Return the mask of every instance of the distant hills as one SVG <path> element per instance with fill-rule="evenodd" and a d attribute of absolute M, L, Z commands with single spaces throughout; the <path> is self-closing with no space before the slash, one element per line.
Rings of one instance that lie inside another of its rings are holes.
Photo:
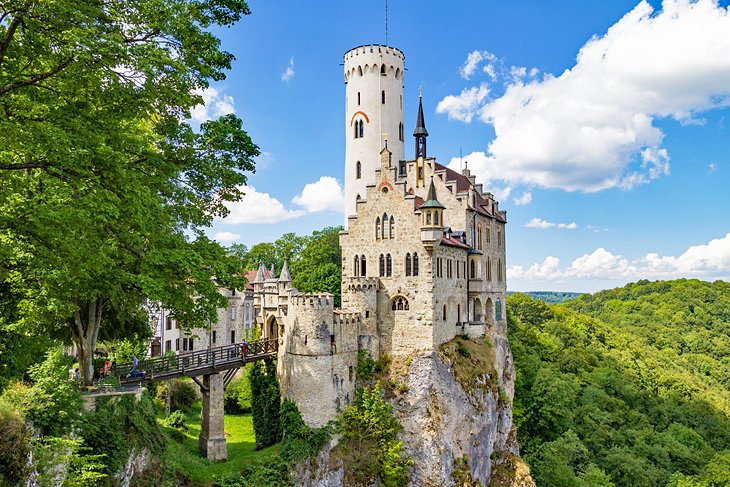
<path fill-rule="evenodd" d="M 562 303 L 562 302 L 574 299 L 583 294 L 584 293 L 571 292 L 543 291 L 531 291 L 521 293 L 527 295 L 534 299 L 537 299 L 547 303 Z M 508 296 L 514 295 L 515 291 L 507 291 Z"/>

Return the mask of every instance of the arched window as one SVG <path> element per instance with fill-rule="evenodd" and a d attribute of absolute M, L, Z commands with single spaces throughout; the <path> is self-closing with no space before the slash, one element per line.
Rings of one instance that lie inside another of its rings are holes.
<path fill-rule="evenodd" d="M 360 261 L 359 256 L 356 255 L 354 259 L 354 271 L 353 275 L 356 277 L 358 277 L 360 272 Z"/>
<path fill-rule="evenodd" d="M 411 273 L 411 254 L 407 253 L 405 257 L 405 275 L 410 277 Z"/>
<path fill-rule="evenodd" d="M 397 296 L 393 298 L 391 305 L 391 309 L 394 311 L 402 311 L 409 310 L 409 303 L 406 297 L 401 296 Z"/>
<path fill-rule="evenodd" d="M 434 213 L 434 225 L 439 225 L 439 213 L 440 212 L 436 211 Z"/>
<path fill-rule="evenodd" d="M 492 280 L 492 264 L 491 259 L 489 256 L 487 259 L 487 280 L 490 281 Z"/>
<path fill-rule="evenodd" d="M 385 90 L 382 90 L 381 93 L 381 104 L 385 104 L 386 102 L 386 94 Z"/>
<path fill-rule="evenodd" d="M 419 272 L 419 266 L 418 257 L 417 253 L 414 253 L 413 256 L 413 276 L 418 276 Z"/>
<path fill-rule="evenodd" d="M 400 77 L 400 69 L 398 68 L 396 68 L 396 72 L 395 73 L 396 79 L 399 79 Z"/>
<path fill-rule="evenodd" d="M 386 66 L 383 64 L 381 67 L 380 71 L 381 75 L 385 76 L 386 74 Z"/>
<path fill-rule="evenodd" d="M 495 319 L 498 321 L 502 319 L 502 303 L 500 298 L 496 298 L 495 311 Z"/>
<path fill-rule="evenodd" d="M 383 224 L 382 227 L 382 234 L 381 236 L 384 240 L 386 237 L 386 230 L 389 229 L 387 213 L 384 213 L 382 219 Z"/>
<path fill-rule="evenodd" d="M 381 238 L 381 222 L 380 217 L 378 217 L 376 218 L 375 227 L 375 236 L 376 240 Z"/>
<path fill-rule="evenodd" d="M 478 250 L 482 250 L 483 247 L 482 242 L 482 229 L 481 225 L 479 225 L 477 231 L 477 248 Z"/>
<path fill-rule="evenodd" d="M 387 254 L 386 259 L 386 274 L 387 278 L 392 276 L 392 259 L 391 254 Z"/>
<path fill-rule="evenodd" d="M 497 235 L 497 244 L 499 248 L 502 244 L 502 234 L 501 230 L 498 230 Z"/>
<path fill-rule="evenodd" d="M 500 258 L 500 260 L 498 260 L 498 265 L 497 263 L 498 269 L 497 268 L 498 273 L 498 280 L 500 283 L 503 279 L 502 263 Z"/>
<path fill-rule="evenodd" d="M 385 258 L 383 254 L 380 254 L 379 259 L 379 274 L 380 278 L 385 276 Z"/>
<path fill-rule="evenodd" d="M 445 304 L 443 306 L 443 320 L 446 321 L 447 319 L 447 308 Z"/>
<path fill-rule="evenodd" d="M 393 216 L 390 217 L 389 234 L 389 238 L 392 239 L 394 238 L 394 229 L 395 221 Z"/>
<path fill-rule="evenodd" d="M 357 161 L 356 166 L 356 178 L 359 179 L 361 178 L 362 172 L 362 166 L 360 161 Z"/>
<path fill-rule="evenodd" d="M 429 225 L 431 224 L 431 211 L 427 211 L 426 214 L 426 224 Z"/>
<path fill-rule="evenodd" d="M 360 262 L 360 275 L 364 277 L 366 276 L 366 257 L 363 255 L 361 255 Z"/>
<path fill-rule="evenodd" d="M 354 138 L 358 138 L 359 136 L 359 125 L 357 121 L 356 121 L 354 125 Z"/>
<path fill-rule="evenodd" d="M 361 139 L 364 135 L 364 122 L 365 121 L 361 120 L 359 122 L 359 136 Z"/>
<path fill-rule="evenodd" d="M 363 75 L 362 67 L 360 66 L 358 66 L 358 75 L 361 76 Z M 359 103 L 359 97 L 358 99 L 358 105 Z M 359 93 L 358 94 L 359 96 Z"/>
<path fill-rule="evenodd" d="M 399 126 L 399 139 L 400 141 L 404 141 L 404 128 L 403 123 L 400 123 Z"/>

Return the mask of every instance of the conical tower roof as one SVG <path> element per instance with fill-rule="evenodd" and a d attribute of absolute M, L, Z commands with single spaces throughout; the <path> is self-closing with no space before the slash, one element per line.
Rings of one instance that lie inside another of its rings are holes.
<path fill-rule="evenodd" d="M 428 136 L 428 133 L 425 127 L 425 123 L 424 118 L 422 104 L 422 97 L 419 96 L 419 105 L 417 119 L 417 124 L 412 136 L 420 136 L 418 135 Z"/>
<path fill-rule="evenodd" d="M 260 265 L 255 277 L 254 281 L 251 282 L 253 283 L 261 283 L 265 281 L 266 279 L 267 270 L 264 264 L 260 264 Z"/>
<path fill-rule="evenodd" d="M 438 200 L 436 196 L 436 191 L 434 183 L 432 177 L 431 181 L 426 201 L 420 206 L 421 209 L 428 208 L 437 208 L 444 209 L 445 207 Z"/>
<path fill-rule="evenodd" d="M 279 279 L 279 282 L 290 282 L 292 281 L 291 277 L 286 260 L 285 261 L 283 265 Z"/>

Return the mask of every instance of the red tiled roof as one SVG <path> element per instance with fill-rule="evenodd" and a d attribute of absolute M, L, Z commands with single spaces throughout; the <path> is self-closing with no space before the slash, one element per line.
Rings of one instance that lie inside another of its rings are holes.
<path fill-rule="evenodd" d="M 444 245 L 462 248 L 466 249 L 470 249 L 472 248 L 468 245 L 463 243 L 458 239 L 452 238 L 454 237 L 446 238 L 448 237 L 443 237 L 440 244 Z"/>
<path fill-rule="evenodd" d="M 436 170 L 442 170 L 446 171 L 446 181 L 456 181 L 457 193 L 468 190 L 471 186 L 469 178 L 449 168 L 438 163 L 435 163 Z M 498 219 L 498 220 L 503 221 L 503 220 L 499 215 L 492 212 L 491 206 L 487 199 L 482 198 L 480 194 L 476 193 L 476 199 L 475 210 L 480 214 Z"/>

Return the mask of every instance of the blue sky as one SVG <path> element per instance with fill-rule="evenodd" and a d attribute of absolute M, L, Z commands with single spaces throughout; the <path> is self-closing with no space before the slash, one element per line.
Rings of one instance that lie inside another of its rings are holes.
<path fill-rule="evenodd" d="M 508 289 L 595 291 L 643 278 L 697 277 L 710 280 L 730 278 L 730 20 L 726 2 L 677 0 L 662 3 L 615 0 L 550 1 L 391 2 L 388 6 L 388 43 L 406 53 L 405 97 L 405 128 L 414 127 L 420 85 L 429 133 L 429 154 L 457 169 L 460 147 L 472 170 L 507 211 Z M 193 118 L 200 120 L 235 111 L 262 152 L 243 201 L 231 207 L 231 216 L 215 224 L 208 234 L 225 244 L 271 241 L 286 232 L 307 233 L 343 222 L 341 203 L 345 145 L 342 55 L 353 46 L 385 42 L 385 2 L 270 2 L 250 1 L 252 14 L 230 29 L 218 31 L 223 47 L 237 56 L 228 78 L 204 94 L 207 106 L 196 109 Z M 406 143 L 406 157 L 412 157 L 412 144 Z"/>

